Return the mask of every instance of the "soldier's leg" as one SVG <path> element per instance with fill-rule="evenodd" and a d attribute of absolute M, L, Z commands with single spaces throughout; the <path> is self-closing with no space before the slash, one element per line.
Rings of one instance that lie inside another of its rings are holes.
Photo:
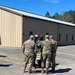
<path fill-rule="evenodd" d="M 40 60 L 38 62 L 38 66 L 41 67 L 41 62 L 42 58 L 41 53 L 40 51 L 39 56 Z"/>
<path fill-rule="evenodd" d="M 53 56 L 52 65 L 52 71 L 55 71 L 55 56 Z"/>
<path fill-rule="evenodd" d="M 35 67 L 35 66 L 36 54 L 34 54 L 33 62 L 32 66 L 33 66 L 34 69 Z"/>
<path fill-rule="evenodd" d="M 45 67 L 46 55 L 47 54 L 43 54 L 42 58 L 41 67 L 44 68 Z"/>
<path fill-rule="evenodd" d="M 55 70 L 55 60 L 56 54 L 54 53 L 52 53 L 52 67 L 51 72 L 54 72 Z"/>
<path fill-rule="evenodd" d="M 47 54 L 46 65 L 46 69 L 45 73 L 47 74 L 49 69 L 50 63 L 51 54 Z"/>
<path fill-rule="evenodd" d="M 44 70 L 46 58 L 46 54 L 43 54 L 42 57 L 41 68 L 42 66 L 41 72 L 44 73 Z"/>
<path fill-rule="evenodd" d="M 29 62 L 29 58 L 30 57 L 26 56 L 24 62 L 25 60 L 24 67 L 24 73 L 25 71 L 27 66 L 28 60 Z"/>
<path fill-rule="evenodd" d="M 39 69 L 41 66 L 41 60 L 39 60 L 38 63 Z"/>
<path fill-rule="evenodd" d="M 28 69 L 28 73 L 32 73 L 32 67 L 34 56 L 30 56 L 29 61 Z"/>

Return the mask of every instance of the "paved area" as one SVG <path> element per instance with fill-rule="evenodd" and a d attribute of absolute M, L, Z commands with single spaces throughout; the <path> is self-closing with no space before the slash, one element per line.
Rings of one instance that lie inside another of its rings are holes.
<path fill-rule="evenodd" d="M 26 73 L 22 73 L 22 69 L 23 65 L 24 61 L 23 63 L 24 55 L 22 53 L 22 49 L 20 48 L 16 48 L 4 47 L 0 47 L 0 75 L 28 75 L 27 70 Z M 62 46 L 58 47 L 56 59 L 56 69 L 55 73 L 52 73 L 52 74 L 49 72 L 50 75 L 74 75 L 75 73 L 75 45 L 71 45 L 69 46 Z M 35 74 L 39 75 L 38 74 L 42 75 L 40 71 L 42 69 L 38 68 L 37 69 L 33 69 L 33 73 L 30 75 L 34 75 L 32 74 L 37 75 Z"/>

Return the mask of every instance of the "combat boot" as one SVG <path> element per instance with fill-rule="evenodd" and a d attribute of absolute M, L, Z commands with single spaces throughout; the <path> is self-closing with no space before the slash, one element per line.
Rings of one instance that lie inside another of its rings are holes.
<path fill-rule="evenodd" d="M 25 73 L 25 69 L 23 69 L 23 73 Z"/>
<path fill-rule="evenodd" d="M 33 66 L 32 69 L 36 69 L 37 68 Z"/>
<path fill-rule="evenodd" d="M 25 73 L 25 70 L 23 70 L 23 73 Z"/>
<path fill-rule="evenodd" d="M 28 69 L 28 74 L 32 73 L 31 69 Z"/>
<path fill-rule="evenodd" d="M 55 68 L 52 68 L 51 71 L 53 74 L 55 72 Z"/>
<path fill-rule="evenodd" d="M 44 68 L 42 68 L 41 71 L 41 73 L 44 73 Z"/>
<path fill-rule="evenodd" d="M 46 68 L 45 73 L 48 74 L 48 69 L 47 70 Z"/>

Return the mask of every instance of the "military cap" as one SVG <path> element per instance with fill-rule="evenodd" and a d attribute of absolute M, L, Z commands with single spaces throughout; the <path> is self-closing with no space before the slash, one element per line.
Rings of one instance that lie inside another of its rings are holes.
<path fill-rule="evenodd" d="M 45 35 L 45 38 L 49 38 L 49 35 Z"/>
<path fill-rule="evenodd" d="M 34 38 L 34 36 L 32 35 L 30 35 L 30 38 Z"/>
<path fill-rule="evenodd" d="M 50 34 L 50 38 L 53 38 L 52 34 L 51 36 Z"/>
<path fill-rule="evenodd" d="M 38 37 L 37 33 L 35 36 L 36 37 Z"/>

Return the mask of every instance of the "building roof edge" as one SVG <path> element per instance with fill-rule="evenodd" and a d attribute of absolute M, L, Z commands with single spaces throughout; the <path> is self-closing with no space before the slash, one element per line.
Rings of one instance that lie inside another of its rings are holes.
<path fill-rule="evenodd" d="M 50 21 L 58 23 L 67 25 L 71 26 L 75 26 L 75 24 L 63 21 L 50 18 L 49 18 L 42 16 L 30 13 L 19 10 L 5 6 L 0 5 L 0 8 L 3 9 L 8 10 L 15 13 L 22 15 L 24 15 L 30 17 L 36 18 L 48 21 Z"/>

